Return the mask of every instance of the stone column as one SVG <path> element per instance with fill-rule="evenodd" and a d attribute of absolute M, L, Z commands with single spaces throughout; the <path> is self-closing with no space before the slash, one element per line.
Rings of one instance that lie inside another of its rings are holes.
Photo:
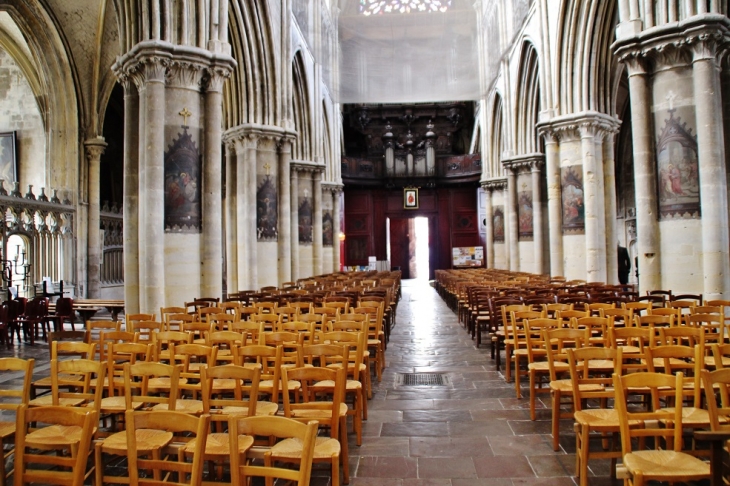
<path fill-rule="evenodd" d="M 494 186 L 490 181 L 483 181 L 481 185 L 485 192 L 485 236 L 486 268 L 494 268 L 494 246 L 493 211 L 493 203 L 492 199 Z"/>
<path fill-rule="evenodd" d="M 544 271 L 543 266 L 543 223 L 541 189 L 541 173 L 542 161 L 534 161 L 531 168 L 532 188 L 533 232 L 533 238 L 535 267 L 534 272 L 541 275 Z"/>
<path fill-rule="evenodd" d="M 710 32 L 697 37 L 692 45 L 693 59 L 693 79 L 696 108 L 697 132 L 700 185 L 700 199 L 702 215 L 702 235 L 704 284 L 703 295 L 708 299 L 725 299 L 730 289 L 730 276 L 728 270 L 730 266 L 728 223 L 727 181 L 726 177 L 720 78 L 717 57 L 722 35 L 718 32 Z"/>
<path fill-rule="evenodd" d="M 507 234 L 509 249 L 509 269 L 512 271 L 520 271 L 519 251 L 518 214 L 517 173 L 510 160 L 502 161 L 503 166 L 507 169 L 507 197 L 505 203 L 505 208 L 507 220 Z"/>
<path fill-rule="evenodd" d="M 299 171 L 295 164 L 291 164 L 291 245 L 292 249 L 291 264 L 291 280 L 296 281 L 299 277 L 300 272 L 299 243 L 299 217 L 298 210 L 299 188 Z"/>
<path fill-rule="evenodd" d="M 279 283 L 291 281 L 291 260 L 292 256 L 291 235 L 291 214 L 290 210 L 291 206 L 290 169 L 292 139 L 291 135 L 285 135 L 280 140 L 278 144 L 279 203 L 278 205 L 279 211 L 278 257 L 278 279 Z"/>
<path fill-rule="evenodd" d="M 212 297 L 222 297 L 223 263 L 222 240 L 223 232 L 222 221 L 223 217 L 221 196 L 222 192 L 221 170 L 222 162 L 221 146 L 222 134 L 222 94 L 223 82 L 230 74 L 229 70 L 215 67 L 208 70 L 207 87 L 204 98 L 205 121 L 204 140 L 203 178 L 202 197 L 202 250 L 203 256 L 201 268 L 201 295 Z"/>
<path fill-rule="evenodd" d="M 136 85 L 129 76 L 119 74 L 120 79 L 124 88 L 124 101 L 125 117 L 124 121 L 123 192 L 123 230 L 124 286 L 125 312 L 130 314 L 139 313 L 140 309 L 139 280 L 139 258 L 138 237 L 139 213 L 138 200 L 139 186 L 138 182 L 139 166 L 139 126 L 140 100 Z M 63 238 L 61 247 L 65 245 L 65 238 Z"/>
<path fill-rule="evenodd" d="M 313 239 L 313 269 L 314 275 L 318 275 L 322 274 L 323 243 L 322 238 L 322 189 L 321 182 L 323 169 L 312 171 L 313 189 L 313 219 L 312 223 Z"/>
<path fill-rule="evenodd" d="M 558 136 L 551 130 L 545 130 L 542 134 L 545 139 L 546 176 L 547 182 L 548 217 L 549 242 L 550 250 L 550 276 L 564 276 L 562 220 L 562 189 L 561 185 Z"/>
<path fill-rule="evenodd" d="M 88 273 L 87 294 L 89 298 L 100 298 L 101 294 L 100 267 L 101 263 L 102 247 L 100 227 L 100 158 L 107 145 L 102 136 L 84 142 L 88 164 L 88 199 L 89 203 L 88 216 L 88 246 L 87 250 L 88 258 Z"/>
<path fill-rule="evenodd" d="M 238 255 L 237 238 L 238 223 L 236 212 L 238 192 L 237 179 L 238 175 L 236 141 L 227 134 L 224 138 L 226 150 L 225 166 L 226 174 L 225 203 L 224 214 L 225 212 L 226 260 L 226 271 L 227 293 L 230 294 L 239 290 L 239 278 L 238 267 L 239 259 Z"/>
<path fill-rule="evenodd" d="M 243 250 L 247 256 L 247 263 L 246 268 L 242 269 L 239 263 L 239 273 L 243 270 L 246 277 L 246 289 L 258 290 L 259 286 L 258 279 L 258 246 L 257 233 L 256 210 L 258 150 L 259 140 L 255 134 L 248 134 L 244 141 L 245 154 L 244 159 L 244 173 L 243 181 L 239 174 L 239 180 L 246 189 L 243 195 L 239 196 L 238 215 L 240 221 L 243 213 L 244 231 L 239 231 L 238 243 L 239 247 L 239 253 Z"/>
<path fill-rule="evenodd" d="M 616 197 L 615 158 L 615 135 L 616 131 L 607 132 L 603 145 L 603 165 L 604 187 L 605 231 L 606 259 L 607 273 L 606 284 L 618 284 L 618 258 L 617 251 L 613 250 L 617 246 L 618 240 L 616 225 L 617 204 Z"/>
<path fill-rule="evenodd" d="M 648 83 L 648 74 L 640 58 L 629 55 L 624 59 L 628 68 L 632 122 L 633 151 L 634 155 L 634 173 L 636 200 L 639 285 L 639 291 L 643 293 L 648 290 L 661 288 L 660 244 L 659 240 L 655 157 L 654 150 L 654 138 L 651 108 L 652 104 Z"/>
<path fill-rule="evenodd" d="M 606 282 L 606 270 L 605 257 L 606 253 L 605 232 L 605 214 L 603 202 L 604 193 L 603 182 L 602 151 L 596 151 L 596 139 L 601 136 L 598 132 L 598 128 L 594 123 L 589 121 L 580 126 L 581 146 L 583 161 L 584 198 L 585 218 L 586 266 L 586 279 L 591 282 Z"/>
<path fill-rule="evenodd" d="M 156 312 L 165 305 L 165 263 L 164 205 L 164 154 L 165 142 L 164 138 L 166 98 L 165 87 L 166 63 L 156 58 L 151 58 L 143 60 L 144 78 L 144 103 L 143 122 L 140 126 L 143 142 L 140 146 L 140 172 L 143 176 L 140 182 L 140 224 L 139 237 L 141 296 L 140 308 L 144 312 Z"/>
<path fill-rule="evenodd" d="M 333 272 L 339 272 L 341 269 L 341 243 L 340 239 L 341 227 L 341 219 L 340 215 L 341 211 L 341 204 L 342 186 L 336 190 L 333 190 L 333 260 Z"/>

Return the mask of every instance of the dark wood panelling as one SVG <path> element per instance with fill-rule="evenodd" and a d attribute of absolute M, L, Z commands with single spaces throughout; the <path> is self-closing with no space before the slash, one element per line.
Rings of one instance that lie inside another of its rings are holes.
<path fill-rule="evenodd" d="M 345 216 L 346 238 L 345 265 L 367 265 L 367 256 L 375 255 L 379 261 L 386 259 L 386 218 L 391 218 L 391 242 L 393 246 L 400 244 L 407 246 L 408 241 L 398 242 L 394 238 L 400 238 L 394 231 L 394 221 L 420 216 L 427 217 L 429 221 L 430 270 L 450 268 L 452 262 L 451 249 L 457 246 L 477 246 L 481 244 L 478 205 L 477 188 L 459 188 L 419 189 L 419 209 L 407 210 L 403 208 L 403 189 L 352 189 L 345 187 Z M 391 247 L 392 264 L 396 267 L 396 258 Z M 403 262 L 399 266 L 407 265 L 407 257 L 403 257 Z M 349 247 L 352 243 L 355 247 L 351 252 Z M 361 257 L 364 250 L 364 259 L 351 257 Z"/>

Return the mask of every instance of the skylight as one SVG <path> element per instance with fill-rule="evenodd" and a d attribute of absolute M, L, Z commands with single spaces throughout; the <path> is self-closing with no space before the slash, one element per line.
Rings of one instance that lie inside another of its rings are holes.
<path fill-rule="evenodd" d="M 451 5 L 452 0 L 360 0 L 360 13 L 366 16 L 375 15 L 397 13 L 426 12 L 446 12 Z"/>

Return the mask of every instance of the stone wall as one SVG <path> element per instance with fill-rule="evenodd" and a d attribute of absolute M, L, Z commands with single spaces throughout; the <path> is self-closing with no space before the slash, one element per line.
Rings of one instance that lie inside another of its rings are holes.
<path fill-rule="evenodd" d="M 18 158 L 18 176 L 21 183 L 21 189 L 25 194 L 28 184 L 32 184 L 35 188 L 34 193 L 39 194 L 39 187 L 45 186 L 45 175 L 46 171 L 45 160 L 45 137 L 43 124 L 40 112 L 30 85 L 22 71 L 10 55 L 4 50 L 0 48 L 0 132 L 17 131 L 16 148 L 16 154 Z M 6 190 L 11 188 L 10 181 L 6 181 Z"/>

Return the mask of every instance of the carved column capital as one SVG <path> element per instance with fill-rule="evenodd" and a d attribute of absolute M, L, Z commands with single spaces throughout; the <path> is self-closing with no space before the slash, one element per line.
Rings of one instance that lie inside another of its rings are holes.
<path fill-rule="evenodd" d="M 329 192 L 336 196 L 337 195 L 343 192 L 344 186 L 345 185 L 337 183 L 329 182 L 322 182 L 321 188 L 323 192 Z"/>
<path fill-rule="evenodd" d="M 481 182 L 481 186 L 484 190 L 489 192 L 498 191 L 502 191 L 506 190 L 507 186 L 507 178 L 492 178 L 494 179 L 489 179 Z"/>
<path fill-rule="evenodd" d="M 166 75 L 166 81 L 168 86 L 175 88 L 187 89 L 194 91 L 200 91 L 202 87 L 202 82 L 205 71 L 205 65 L 195 62 L 172 60 L 169 65 Z"/>
<path fill-rule="evenodd" d="M 103 137 L 95 137 L 97 138 L 90 139 L 83 142 L 85 149 L 87 159 L 89 163 L 96 161 L 98 162 L 101 156 L 105 150 L 108 145 L 105 141 Z"/>
<path fill-rule="evenodd" d="M 535 167 L 541 167 L 544 163 L 544 154 L 538 153 L 534 153 L 506 159 L 502 161 L 502 166 L 506 169 L 510 170 L 517 174 L 534 170 Z"/>

